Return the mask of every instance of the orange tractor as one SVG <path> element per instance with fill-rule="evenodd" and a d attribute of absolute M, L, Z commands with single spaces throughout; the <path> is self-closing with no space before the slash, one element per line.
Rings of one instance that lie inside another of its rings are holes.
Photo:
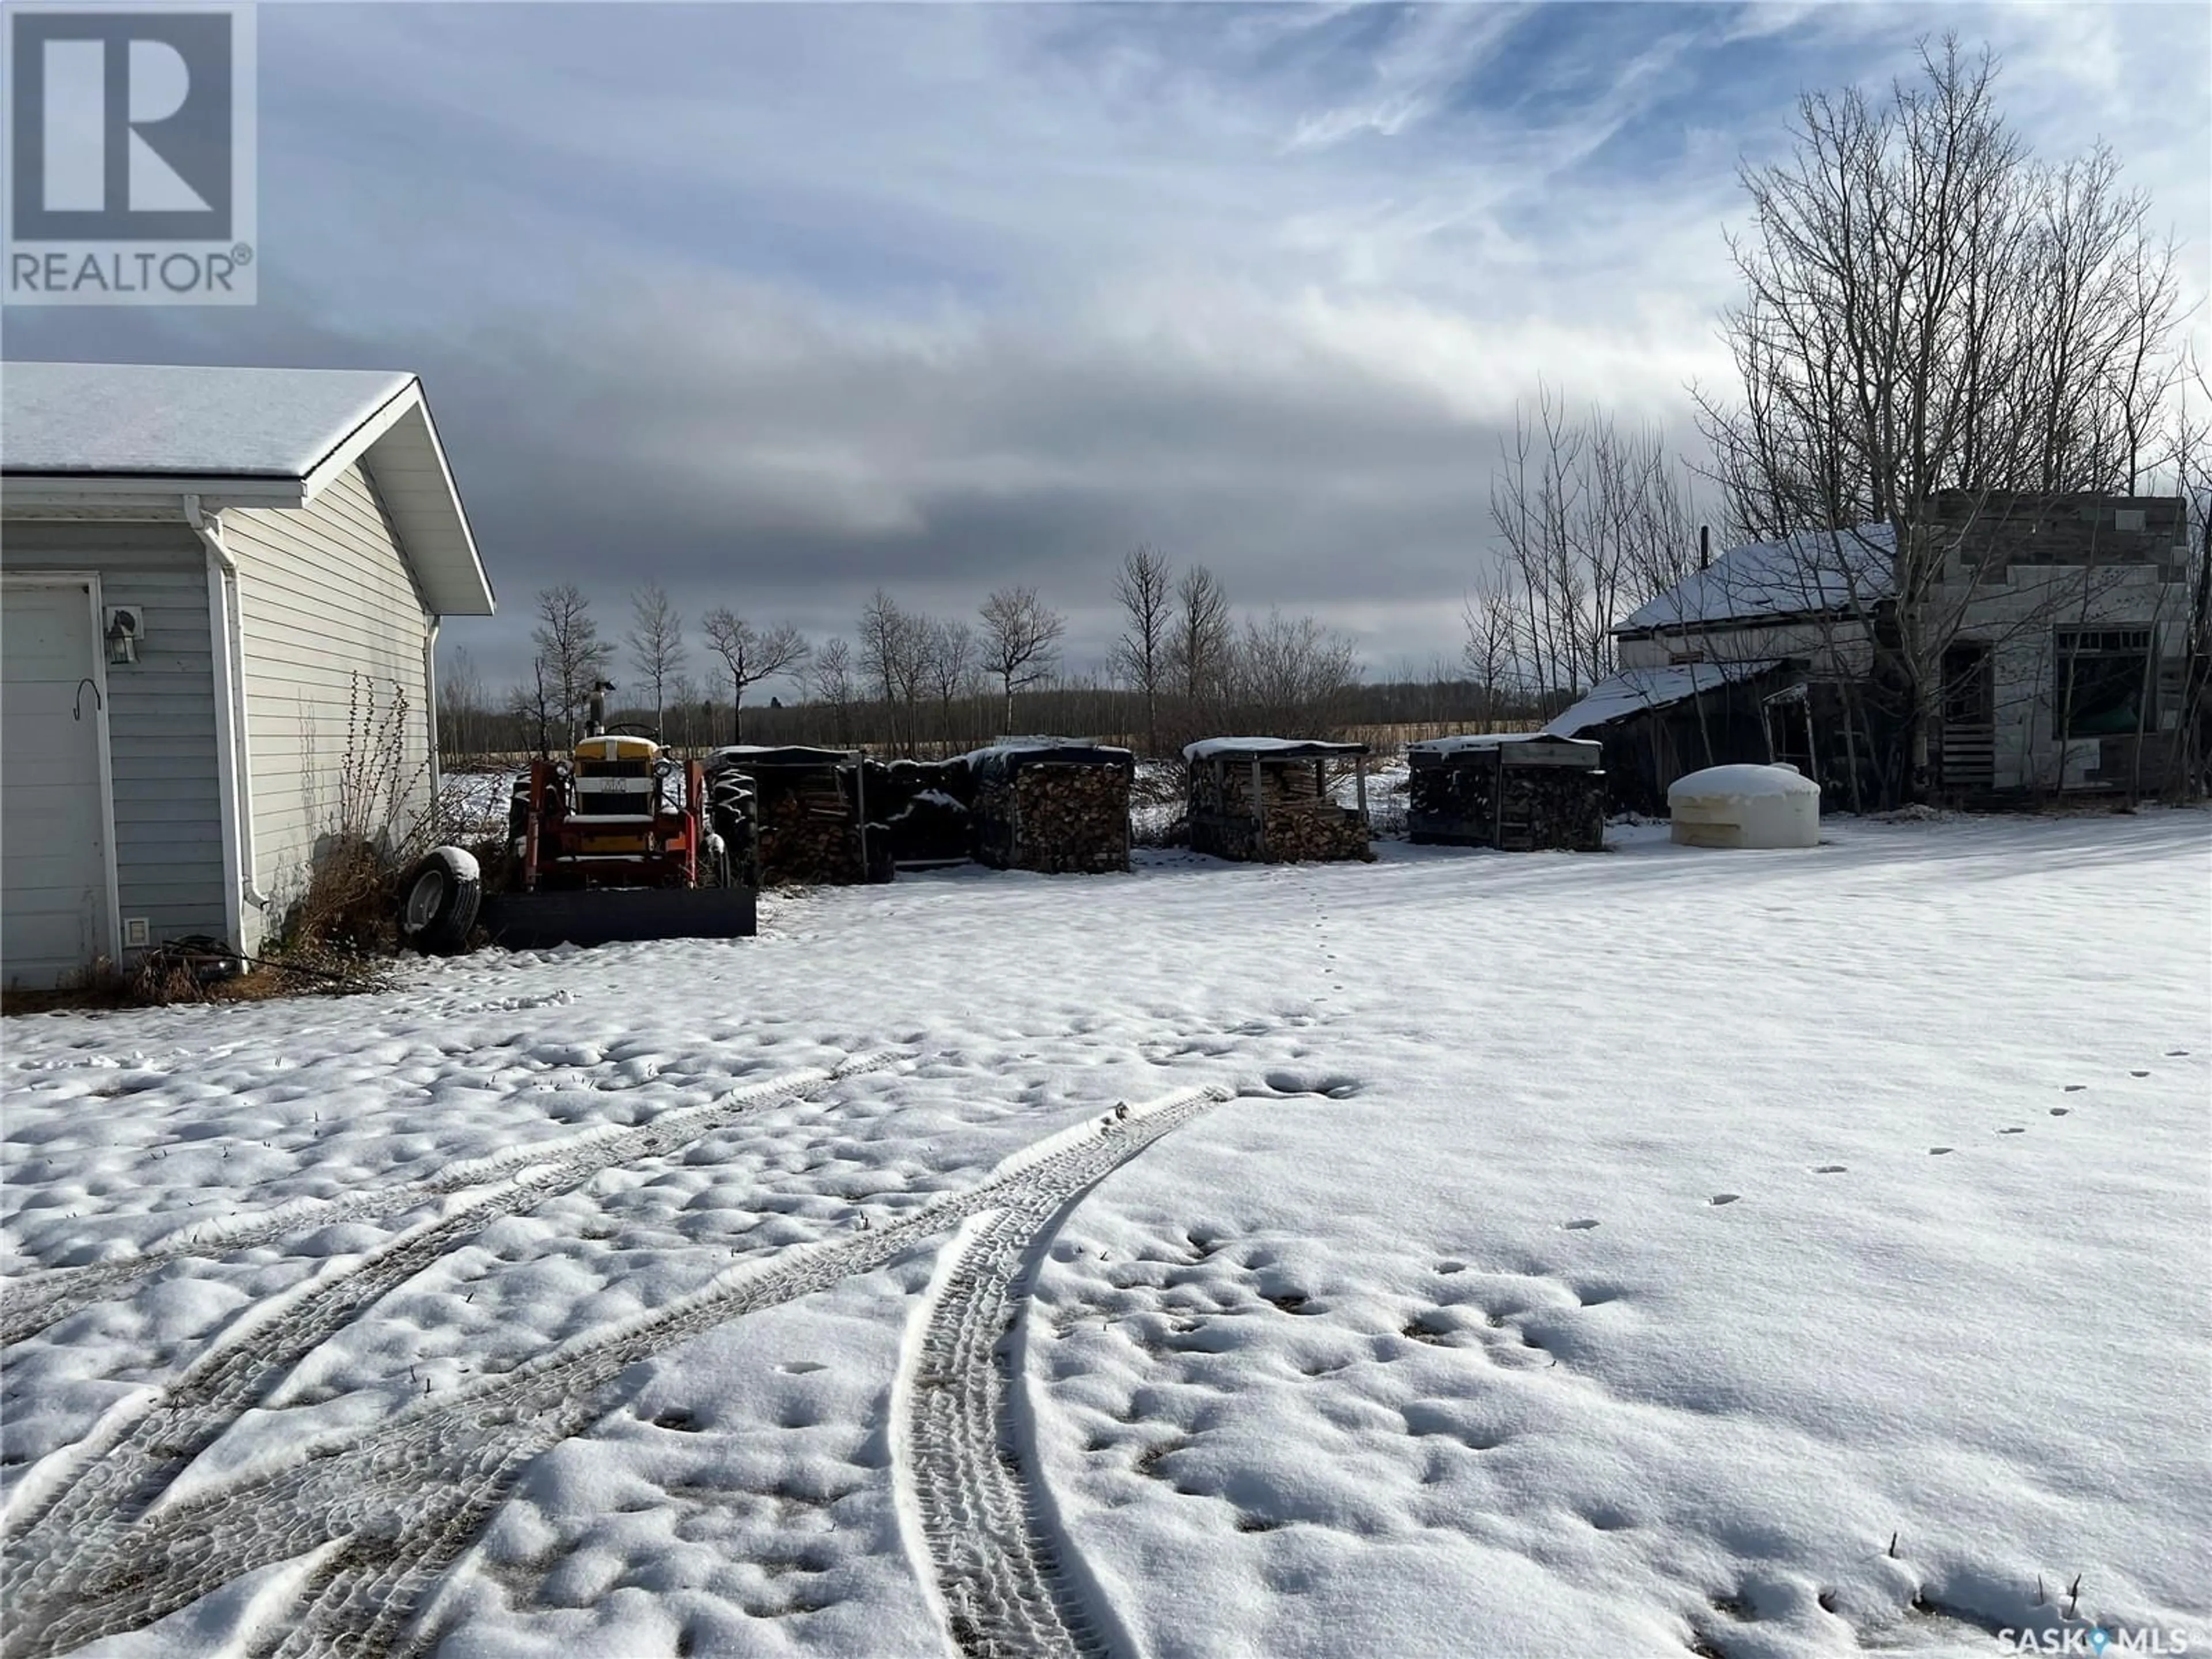
<path fill-rule="evenodd" d="M 537 759 L 512 787 L 505 875 L 496 891 L 464 892 L 480 880 L 474 860 L 442 848 L 422 866 L 406 893 L 402 930 L 432 949 L 466 933 L 471 921 L 480 921 L 494 942 L 514 948 L 673 938 L 746 936 L 757 932 L 757 856 L 750 789 L 718 781 L 711 791 L 700 763 L 679 759 L 642 730 L 605 726 L 603 682 L 592 694 L 586 733 L 565 757 Z"/>

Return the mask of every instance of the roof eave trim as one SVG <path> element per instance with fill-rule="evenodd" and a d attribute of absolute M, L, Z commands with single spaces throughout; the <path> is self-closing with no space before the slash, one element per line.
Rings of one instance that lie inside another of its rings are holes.
<path fill-rule="evenodd" d="M 210 509 L 221 507 L 296 508 L 307 503 L 302 481 L 283 477 L 176 473 L 147 474 L 9 474 L 0 478 L 0 500 L 9 507 L 168 505 L 182 518 L 182 495 L 198 494 Z"/>

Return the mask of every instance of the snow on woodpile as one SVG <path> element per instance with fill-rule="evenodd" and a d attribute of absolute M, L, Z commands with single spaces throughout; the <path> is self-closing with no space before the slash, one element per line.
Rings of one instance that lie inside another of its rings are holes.
<path fill-rule="evenodd" d="M 1237 861 L 1372 860 L 1371 827 L 1364 811 L 1338 805 L 1329 768 L 1348 764 L 1356 778 L 1364 769 L 1367 749 L 1364 744 L 1263 738 L 1228 738 L 1201 740 L 1188 746 L 1190 836 L 1192 850 Z"/>
<path fill-rule="evenodd" d="M 1186 745 L 1182 752 L 1186 760 L 1193 762 L 1229 757 L 1250 757 L 1255 754 L 1270 751 L 1286 758 L 1327 754 L 1364 755 L 1369 752 L 1366 744 L 1257 736 L 1214 738 L 1197 741 Z"/>
<path fill-rule="evenodd" d="M 1048 873 L 1094 873 L 1129 869 L 1130 799 L 1135 758 L 1129 750 L 1083 740 L 1041 737 L 1006 740 L 963 757 L 973 782 L 975 856 L 986 865 Z"/>
<path fill-rule="evenodd" d="M 1683 845 L 1730 848 L 1796 848 L 1816 846 L 1819 837 L 1819 787 L 1790 765 L 1732 764 L 1703 769 L 1676 781 L 1668 789 L 1672 841 Z"/>

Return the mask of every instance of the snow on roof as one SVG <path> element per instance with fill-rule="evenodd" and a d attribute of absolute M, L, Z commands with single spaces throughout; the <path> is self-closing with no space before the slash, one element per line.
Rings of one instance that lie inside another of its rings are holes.
<path fill-rule="evenodd" d="M 353 433 L 416 383 L 405 372 L 11 362 L 0 387 L 0 465 L 8 474 L 167 476 L 303 479 Z"/>
<path fill-rule="evenodd" d="M 1533 741 L 1563 742 L 1586 742 L 1595 747 L 1595 740 L 1574 739 L 1546 731 L 1461 734 L 1408 743 L 1404 746 L 1408 753 L 1443 755 L 1516 744 Z"/>
<path fill-rule="evenodd" d="M 1365 744 L 1252 736 L 1214 738 L 1194 742 L 1183 748 L 1183 757 L 1189 761 L 1231 757 L 1249 758 L 1264 755 L 1285 759 L 1314 758 L 1336 754 L 1365 755 L 1370 751 Z"/>
<path fill-rule="evenodd" d="M 1545 725 L 1543 735 L 1566 738 L 1623 717 L 1683 701 L 1693 695 L 1754 677 L 1778 665 L 1778 659 L 1757 659 L 1738 662 L 1690 664 L 1626 669 L 1594 686 L 1582 699 Z"/>
<path fill-rule="evenodd" d="M 1717 622 L 1794 614 L 1832 612 L 1887 598 L 1892 587 L 1893 527 L 1882 522 L 1842 532 L 1810 531 L 1769 542 L 1748 544 L 1726 550 L 1703 569 L 1638 608 L 1613 630 L 1619 633 L 1662 628 L 1692 622 Z"/>
<path fill-rule="evenodd" d="M 1670 802 L 1721 797 L 1733 799 L 1819 794 L 1819 786 L 1790 766 L 1750 763 L 1735 763 L 1705 769 L 1681 777 L 1670 785 L 1667 794 Z"/>
<path fill-rule="evenodd" d="M 183 516 L 189 495 L 210 515 L 234 507 L 295 510 L 307 506 L 357 461 L 371 474 L 429 613 L 439 615 L 493 615 L 495 601 L 417 377 L 405 372 L 19 362 L 0 372 L 0 462 L 12 503 L 33 516 L 43 505 L 68 514 L 90 501 Z"/>

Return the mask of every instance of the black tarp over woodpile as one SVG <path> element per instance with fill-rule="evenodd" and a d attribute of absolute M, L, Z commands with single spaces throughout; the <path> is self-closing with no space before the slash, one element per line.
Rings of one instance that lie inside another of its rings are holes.
<path fill-rule="evenodd" d="M 858 752 L 794 746 L 765 748 L 740 745 L 718 750 L 709 759 L 710 777 L 737 772 L 750 781 L 754 792 L 760 877 L 764 884 L 854 884 L 870 879 L 870 860 L 864 812 L 862 770 Z"/>
<path fill-rule="evenodd" d="M 868 760 L 866 764 L 866 787 L 872 836 L 880 835 L 886 843 L 888 857 L 897 866 L 929 866 L 965 862 L 974 855 L 974 830 L 969 805 L 974 780 L 963 759 L 940 762 Z"/>
<path fill-rule="evenodd" d="M 1188 774 L 1188 826 L 1192 850 L 1238 861 L 1372 860 L 1370 828 L 1364 805 L 1365 744 L 1261 738 L 1212 738 L 1188 745 L 1184 751 Z M 1328 769 L 1349 766 L 1357 781 L 1360 805 L 1349 808 L 1337 805 L 1331 790 Z"/>
<path fill-rule="evenodd" d="M 1041 739 L 1004 743 L 963 757 L 970 780 L 975 858 L 986 865 L 1048 873 L 1095 873 L 1129 869 L 1129 806 L 1135 759 L 1127 749 L 1068 740 Z"/>
<path fill-rule="evenodd" d="M 1607 784 L 1598 742 L 1529 734 L 1498 734 L 1408 744 L 1408 835 L 1415 843 L 1495 847 L 1505 851 L 1602 849 Z"/>

